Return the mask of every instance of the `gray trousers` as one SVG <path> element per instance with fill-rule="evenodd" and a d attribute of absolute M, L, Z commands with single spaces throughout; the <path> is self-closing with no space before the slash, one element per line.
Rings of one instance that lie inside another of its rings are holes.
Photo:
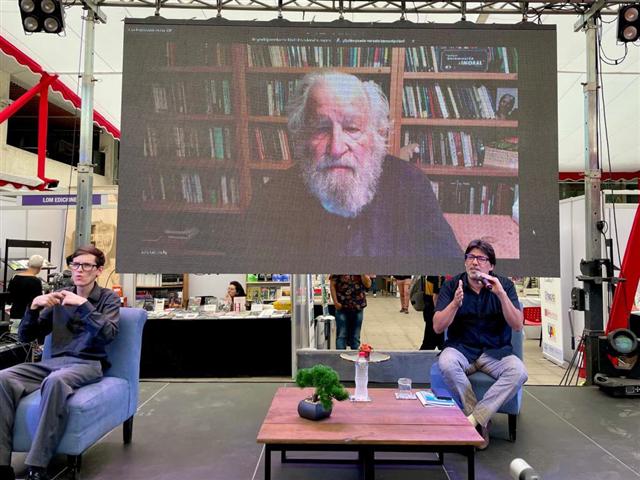
<path fill-rule="evenodd" d="M 472 414 L 479 424 L 485 427 L 491 418 L 497 411 L 503 403 L 515 395 L 528 378 L 524 363 L 515 355 L 510 355 L 498 360 L 483 353 L 475 362 L 470 363 L 464 355 L 455 348 L 447 347 L 440 354 L 438 362 L 445 382 L 452 392 L 455 392 L 462 401 L 464 414 L 468 416 Z M 477 371 L 482 371 L 497 381 L 489 388 L 482 399 L 478 401 L 467 376 Z"/>
<path fill-rule="evenodd" d="M 12 448 L 12 435 L 16 410 L 21 398 L 41 387 L 40 417 L 31 448 L 24 463 L 31 466 L 46 467 L 56 450 L 65 428 L 68 415 L 67 399 L 81 386 L 98 381 L 102 378 L 102 367 L 99 361 L 81 359 L 73 357 L 57 357 L 37 363 L 23 363 L 0 371 L 0 465 L 10 465 Z"/>

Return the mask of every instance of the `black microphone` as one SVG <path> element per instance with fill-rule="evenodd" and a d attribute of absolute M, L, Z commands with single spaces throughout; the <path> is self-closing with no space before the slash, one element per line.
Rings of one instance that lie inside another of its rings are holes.
<path fill-rule="evenodd" d="M 511 477 L 515 480 L 541 480 L 542 478 L 527 462 L 520 458 L 516 458 L 511 462 L 510 467 L 510 471 Z"/>
<path fill-rule="evenodd" d="M 483 277 L 479 277 L 484 287 L 488 289 L 488 290 L 492 290 L 493 286 L 489 280 L 487 278 Z"/>

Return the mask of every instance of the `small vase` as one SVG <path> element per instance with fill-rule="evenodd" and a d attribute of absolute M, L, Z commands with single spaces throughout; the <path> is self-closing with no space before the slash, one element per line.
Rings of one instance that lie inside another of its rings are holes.
<path fill-rule="evenodd" d="M 329 417 L 332 411 L 331 407 L 327 411 L 320 402 L 313 402 L 311 398 L 307 398 L 300 401 L 298 405 L 298 412 L 301 417 L 311 420 L 320 420 Z"/>

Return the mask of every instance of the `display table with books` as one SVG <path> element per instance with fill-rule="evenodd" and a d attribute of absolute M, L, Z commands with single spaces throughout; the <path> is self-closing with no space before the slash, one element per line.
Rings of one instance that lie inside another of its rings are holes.
<path fill-rule="evenodd" d="M 397 390 L 386 388 L 369 388 L 370 402 L 334 402 L 331 416 L 321 421 L 311 421 L 300 417 L 297 412 L 298 402 L 311 394 L 313 389 L 278 388 L 257 437 L 257 442 L 265 445 L 265 480 L 271 480 L 271 452 L 280 450 L 282 463 L 302 461 L 299 457 L 293 458 L 287 455 L 293 451 L 356 451 L 359 457 L 351 462 L 361 465 L 364 479 L 374 479 L 376 463 L 383 463 L 375 457 L 377 452 L 437 452 L 438 460 L 424 460 L 429 464 L 442 464 L 444 453 L 451 452 L 466 455 L 468 465 L 468 479 L 475 479 L 475 447 L 482 444 L 482 438 L 457 406 L 450 407 L 436 406 L 425 407 L 417 400 L 397 400 L 394 394 Z M 314 459 L 305 458 L 304 463 L 329 462 L 343 463 L 345 461 L 314 457 Z M 415 459 L 403 461 L 407 463 L 415 463 Z M 404 460 L 385 460 L 398 463 Z"/>
<path fill-rule="evenodd" d="M 291 316 L 283 312 L 275 312 L 270 316 L 259 316 L 258 312 L 196 312 L 174 311 L 166 314 L 152 313 L 144 328 L 141 359 L 141 378 L 199 378 L 291 376 Z"/>

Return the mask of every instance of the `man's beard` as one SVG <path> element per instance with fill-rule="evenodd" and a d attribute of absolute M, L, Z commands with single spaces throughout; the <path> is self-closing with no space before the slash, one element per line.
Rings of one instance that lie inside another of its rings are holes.
<path fill-rule="evenodd" d="M 313 162 L 308 154 L 302 162 L 302 173 L 304 181 L 311 192 L 321 203 L 326 210 L 334 214 L 348 218 L 356 217 L 362 210 L 374 198 L 382 171 L 382 166 L 386 153 L 385 145 L 375 145 L 368 157 L 362 161 L 358 161 L 353 154 L 346 154 L 337 159 L 325 154 L 318 162 Z M 350 172 L 336 172 L 331 167 L 337 167 L 350 168 Z"/>

